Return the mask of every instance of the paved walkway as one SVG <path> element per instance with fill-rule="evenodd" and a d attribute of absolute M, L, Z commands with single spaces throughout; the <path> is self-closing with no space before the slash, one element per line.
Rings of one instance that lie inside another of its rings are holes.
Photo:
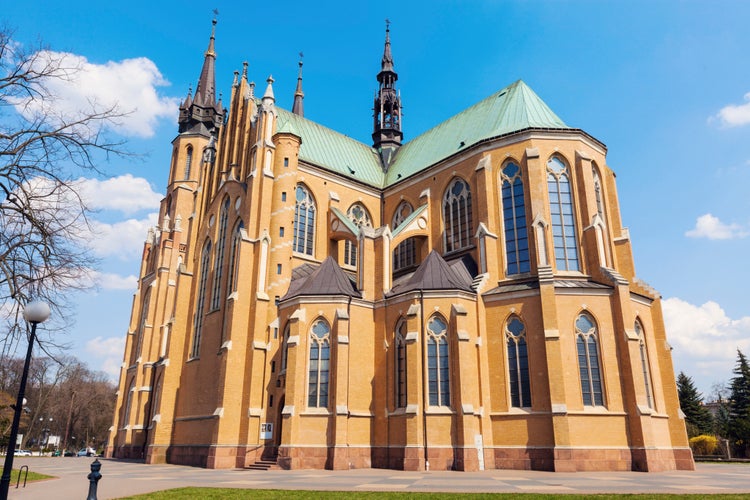
<path fill-rule="evenodd" d="M 102 465 L 98 493 L 99 500 L 115 498 L 185 486 L 276 489 L 421 492 L 434 491 L 457 493 L 501 492 L 512 493 L 576 493 L 580 494 L 603 493 L 750 493 L 750 464 L 729 464 L 699 463 L 695 471 L 676 471 L 660 473 L 620 472 L 595 472 L 561 473 L 530 471 L 494 470 L 472 473 L 444 471 L 412 472 L 377 469 L 363 469 L 342 471 L 301 470 L 291 471 L 215 470 L 173 465 L 153 465 L 100 458 Z M 85 499 L 90 485 L 87 478 L 93 459 L 72 457 L 60 458 L 16 457 L 15 468 L 28 464 L 31 471 L 52 475 L 58 478 L 28 484 L 26 488 L 11 486 L 9 499 L 31 499 L 50 498 L 58 500 Z"/>

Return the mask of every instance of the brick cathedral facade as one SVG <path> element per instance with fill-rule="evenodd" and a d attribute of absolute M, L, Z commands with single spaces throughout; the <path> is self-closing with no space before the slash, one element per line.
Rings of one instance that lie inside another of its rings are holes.
<path fill-rule="evenodd" d="M 215 21 L 197 88 L 182 102 L 158 225 L 148 233 L 128 333 L 107 455 L 214 468 L 244 467 L 266 457 L 284 468 L 391 468 L 408 470 L 509 468 L 564 471 L 693 469 L 693 462 L 679 405 L 658 293 L 636 277 L 628 229 L 622 225 L 614 173 L 607 165 L 605 144 L 580 129 L 569 127 L 521 80 L 511 84 L 419 136 L 403 141 L 402 112 L 388 29 L 377 84 L 371 146 L 304 118 L 301 64 L 291 111 L 278 106 L 270 77 L 261 96 L 244 71 L 236 72 L 227 109 L 215 93 Z"/>

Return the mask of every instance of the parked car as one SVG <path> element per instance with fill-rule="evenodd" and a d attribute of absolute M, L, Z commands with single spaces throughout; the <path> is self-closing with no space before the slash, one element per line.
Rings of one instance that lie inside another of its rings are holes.
<path fill-rule="evenodd" d="M 87 451 L 86 449 L 82 449 L 77 452 L 77 457 L 81 457 L 90 456 Z"/>
<path fill-rule="evenodd" d="M 54 450 L 52 453 L 52 457 L 60 457 L 62 454 L 61 450 L 57 449 L 59 450 Z"/>
<path fill-rule="evenodd" d="M 15 449 L 14 456 L 32 456 L 32 455 L 31 451 L 27 450 L 20 449 L 16 450 Z"/>
<path fill-rule="evenodd" d="M 76 456 L 76 454 L 75 452 L 70 450 L 66 450 L 64 453 L 64 457 L 72 457 Z"/>

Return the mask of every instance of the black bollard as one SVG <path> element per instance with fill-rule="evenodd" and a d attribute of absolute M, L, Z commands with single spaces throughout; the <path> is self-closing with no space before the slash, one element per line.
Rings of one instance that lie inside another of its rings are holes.
<path fill-rule="evenodd" d="M 97 492 L 98 482 L 102 476 L 100 472 L 101 466 L 102 465 L 97 459 L 90 464 L 91 472 L 87 477 L 90 482 L 88 495 L 86 500 L 97 500 Z"/>

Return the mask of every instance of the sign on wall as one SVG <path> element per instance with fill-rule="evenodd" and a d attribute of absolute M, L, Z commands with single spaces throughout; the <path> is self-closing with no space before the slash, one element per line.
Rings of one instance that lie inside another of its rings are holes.
<path fill-rule="evenodd" d="M 272 439 L 273 437 L 273 423 L 261 423 L 260 434 L 260 439 Z"/>

